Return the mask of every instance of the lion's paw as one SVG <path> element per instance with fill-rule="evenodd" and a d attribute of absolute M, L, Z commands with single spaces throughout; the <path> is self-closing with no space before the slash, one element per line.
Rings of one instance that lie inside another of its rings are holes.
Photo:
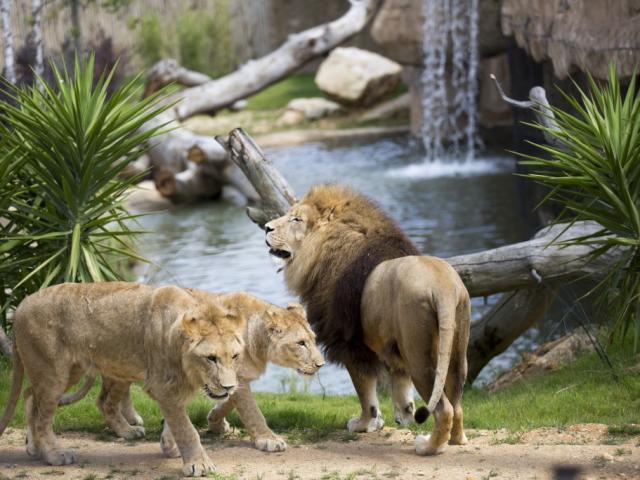
<path fill-rule="evenodd" d="M 122 435 L 118 435 L 127 440 L 133 440 L 140 439 L 145 437 L 145 431 L 144 427 L 140 426 L 131 426 L 122 432 L 121 431 Z"/>
<path fill-rule="evenodd" d="M 415 404 L 411 402 L 403 407 L 398 406 L 394 405 L 394 419 L 397 424 L 405 426 L 410 424 L 414 422 Z"/>
<path fill-rule="evenodd" d="M 381 416 L 375 417 L 377 418 L 363 419 L 360 417 L 354 417 L 349 420 L 347 424 L 347 427 L 350 433 L 360 432 L 365 433 L 363 432 L 370 433 L 382 429 L 384 425 L 384 421 Z"/>
<path fill-rule="evenodd" d="M 231 432 L 231 428 L 227 420 L 224 417 L 221 421 L 217 421 L 209 420 L 208 424 L 208 428 L 210 432 L 221 435 L 225 435 Z"/>
<path fill-rule="evenodd" d="M 50 465 L 57 466 L 73 464 L 76 460 L 75 455 L 75 450 L 65 449 L 57 449 L 46 452 L 43 456 L 46 462 Z"/>
<path fill-rule="evenodd" d="M 136 412 L 132 412 L 123 412 L 123 414 L 128 423 L 133 426 L 142 426 L 144 425 L 144 421 L 142 417 Z"/>
<path fill-rule="evenodd" d="M 436 455 L 442 453 L 444 450 L 446 443 L 439 445 L 433 445 L 431 441 L 431 435 L 417 435 L 414 442 L 416 453 L 419 455 Z"/>
<path fill-rule="evenodd" d="M 211 460 L 209 459 L 207 455 L 203 453 L 202 457 L 197 460 L 185 463 L 182 469 L 184 476 L 193 477 L 199 477 L 206 476 L 210 473 L 215 472 L 215 466 Z"/>
<path fill-rule="evenodd" d="M 281 452 L 286 450 L 287 446 L 285 440 L 275 434 L 270 436 L 257 437 L 254 442 L 256 449 L 267 452 Z"/>
<path fill-rule="evenodd" d="M 469 442 L 464 432 L 461 435 L 456 438 L 452 436 L 448 443 L 450 444 L 448 445 L 465 445 Z"/>

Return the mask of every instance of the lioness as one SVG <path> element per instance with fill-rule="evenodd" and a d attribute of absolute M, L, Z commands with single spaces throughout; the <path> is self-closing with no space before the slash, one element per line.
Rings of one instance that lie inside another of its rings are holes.
<path fill-rule="evenodd" d="M 400 423 L 411 422 L 415 410 L 411 392 L 411 382 L 428 405 L 415 412 L 416 421 L 423 422 L 431 411 L 435 418 L 433 435 L 416 437 L 416 451 L 421 454 L 441 453 L 445 443 L 458 444 L 467 443 L 463 430 L 462 393 L 467 371 L 466 351 L 470 324 L 470 300 L 466 288 L 453 268 L 444 261 L 433 257 L 422 256 L 390 218 L 370 200 L 353 190 L 337 185 L 321 185 L 312 188 L 300 202 L 292 206 L 288 214 L 265 224 L 266 240 L 272 254 L 282 260 L 286 284 L 291 291 L 300 295 L 309 319 L 329 360 L 344 365 L 349 372 L 362 407 L 362 415 L 347 422 L 350 431 L 372 431 L 383 426 L 376 394 L 377 372 L 382 362 L 389 367 L 392 377 L 392 393 L 395 420 Z"/>
<path fill-rule="evenodd" d="M 305 316 L 303 308 L 298 304 L 291 304 L 285 309 L 263 301 L 245 293 L 235 293 L 221 296 L 224 303 L 230 307 L 234 305 L 244 313 L 248 320 L 244 336 L 245 348 L 242 364 L 238 371 L 238 388 L 229 398 L 218 404 L 208 415 L 209 430 L 215 433 L 225 433 L 231 430 L 225 417 L 236 407 L 240 417 L 255 445 L 259 450 L 271 452 L 284 451 L 287 447 L 286 442 L 269 428 L 251 393 L 250 382 L 256 379 L 264 373 L 268 361 L 284 367 L 293 368 L 305 375 L 314 375 L 324 364 L 324 360 L 315 343 L 315 335 L 310 328 Z M 169 456 L 174 456 L 178 453 L 167 423 L 165 424 L 161 439 L 162 450 Z"/>
<path fill-rule="evenodd" d="M 173 286 L 156 288 L 132 283 L 115 282 L 88 284 L 64 284 L 44 289 L 26 298 L 15 311 L 14 320 L 15 343 L 12 388 L 7 408 L 0 422 L 0 434 L 4 431 L 13 414 L 21 390 L 24 371 L 30 379 L 30 385 L 25 394 L 25 411 L 28 427 L 28 454 L 40 457 L 53 466 L 75 462 L 75 452 L 58 447 L 52 427 L 53 414 L 63 393 L 87 372 L 98 371 L 108 378 L 123 384 L 143 380 L 148 394 L 157 401 L 174 435 L 184 462 L 183 473 L 189 476 L 207 475 L 215 467 L 201 446 L 198 433 L 192 425 L 185 410 L 186 402 L 202 387 L 211 397 L 223 399 L 234 393 L 237 385 L 236 371 L 240 364 L 244 345 L 242 337 L 246 318 L 227 311 L 216 298 L 196 297 L 187 290 Z"/>

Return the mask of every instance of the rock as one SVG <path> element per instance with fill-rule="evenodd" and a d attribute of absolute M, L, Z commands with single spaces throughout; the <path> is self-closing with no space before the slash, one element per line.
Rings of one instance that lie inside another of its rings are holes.
<path fill-rule="evenodd" d="M 404 94 L 384 102 L 364 112 L 359 119 L 362 122 L 382 120 L 390 118 L 403 113 L 408 114 L 410 108 L 411 98 L 410 94 L 408 92 Z"/>
<path fill-rule="evenodd" d="M 317 87 L 329 96 L 344 104 L 351 105 L 366 106 L 375 103 L 395 90 L 401 80 L 402 68 L 399 64 L 375 53 L 353 47 L 335 48 L 325 61 L 320 65 L 315 80 Z"/>
<path fill-rule="evenodd" d="M 379 45 L 386 56 L 404 65 L 422 66 L 423 57 L 423 27 L 424 21 L 423 8 L 424 0 L 386 0 L 376 16 L 371 29 L 371 34 L 375 42 Z M 480 56 L 494 55 L 506 50 L 507 42 L 500 29 L 500 8 L 501 0 L 483 0 L 479 2 L 478 41 Z"/>
<path fill-rule="evenodd" d="M 609 64 L 615 64 L 621 79 L 629 79 L 640 59 L 640 15 L 638 11 L 638 2 L 634 0 L 576 0 L 569 2 L 563 2 L 544 0 L 503 0 L 501 20 L 502 30 L 505 35 L 513 35 L 518 45 L 523 48 L 538 62 L 548 59 L 552 61 L 556 76 L 562 79 L 568 76 L 576 67 L 600 79 L 607 79 Z"/>
<path fill-rule="evenodd" d="M 305 116 L 302 112 L 294 110 L 285 110 L 282 114 L 277 120 L 276 122 L 278 126 L 287 126 L 296 125 L 301 123 L 305 120 Z"/>
<path fill-rule="evenodd" d="M 309 98 L 298 98 L 290 101 L 285 108 L 289 110 L 297 111 L 302 113 L 306 119 L 314 120 L 335 114 L 342 110 L 342 106 L 337 103 L 321 97 L 313 97 Z"/>
<path fill-rule="evenodd" d="M 247 107 L 248 103 L 249 102 L 245 99 L 241 99 L 234 102 L 231 106 L 230 104 L 229 109 L 232 111 L 238 111 L 243 110 Z"/>

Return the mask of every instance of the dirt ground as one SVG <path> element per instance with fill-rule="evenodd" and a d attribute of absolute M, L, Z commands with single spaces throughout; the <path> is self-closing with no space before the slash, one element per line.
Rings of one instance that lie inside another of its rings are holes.
<path fill-rule="evenodd" d="M 327 480 L 356 479 L 454 479 L 469 480 L 494 479 L 552 479 L 554 469 L 560 465 L 574 465 L 582 472 L 579 476 L 561 478 L 602 479 L 640 479 L 640 437 L 610 438 L 605 425 L 583 424 L 562 429 L 546 428 L 516 434 L 500 431 L 468 430 L 469 444 L 465 446 L 451 446 L 441 455 L 434 457 L 420 457 L 413 452 L 413 434 L 407 430 L 387 428 L 380 432 L 358 436 L 357 440 L 331 440 L 313 444 L 293 445 L 286 452 L 267 454 L 254 449 L 246 438 L 230 438 L 217 440 L 205 435 L 203 442 L 219 471 L 212 477 L 221 480 L 246 479 L 323 479 Z M 9 428 L 0 439 L 0 480 L 19 478 L 54 480 L 59 478 L 88 480 L 109 479 L 145 479 L 168 480 L 180 477 L 181 460 L 164 458 L 157 442 L 142 441 L 134 443 L 112 440 L 101 440 L 95 435 L 68 433 L 59 435 L 64 446 L 77 449 L 78 464 L 64 467 L 45 466 L 27 456 L 24 446 L 25 430 Z"/>

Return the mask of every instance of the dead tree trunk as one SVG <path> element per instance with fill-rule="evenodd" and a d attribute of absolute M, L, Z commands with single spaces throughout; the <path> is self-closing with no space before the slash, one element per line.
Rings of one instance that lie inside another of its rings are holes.
<path fill-rule="evenodd" d="M 44 63 L 43 48 L 41 24 L 41 16 L 43 4 L 42 5 L 42 0 L 32 0 L 32 33 L 33 45 L 35 49 L 35 62 L 34 69 L 36 76 L 42 77 L 44 73 Z M 39 85 L 39 89 L 43 89 L 43 85 Z"/>
<path fill-rule="evenodd" d="M 544 315 L 555 296 L 555 285 L 591 275 L 596 276 L 604 272 L 620 258 L 622 251 L 613 251 L 591 262 L 588 257 L 589 247 L 578 246 L 564 247 L 553 242 L 581 236 L 600 229 L 597 224 L 581 222 L 567 228 L 566 224 L 544 228 L 531 240 L 482 252 L 454 257 L 447 259 L 460 275 L 471 295 L 475 297 L 507 292 L 482 319 L 472 324 L 468 353 L 469 365 L 469 382 L 473 381 L 488 362 L 505 349 Z M 296 200 L 293 190 L 249 136 L 241 129 L 234 129 L 226 140 L 220 136 L 216 138 L 229 154 L 230 158 L 246 173 L 261 198 L 261 205 L 247 208 L 248 216 L 261 227 L 268 221 L 284 214 Z"/>
<path fill-rule="evenodd" d="M 351 7 L 344 15 L 336 20 L 290 36 L 284 44 L 274 51 L 256 60 L 251 60 L 234 72 L 218 79 L 212 80 L 205 75 L 189 71 L 170 61 L 158 64 L 152 70 L 144 92 L 148 94 L 169 81 L 175 81 L 190 87 L 167 98 L 167 103 L 176 102 L 174 107 L 147 123 L 146 128 L 164 124 L 179 127 L 179 122 L 195 114 L 215 112 L 259 91 L 287 76 L 310 60 L 327 52 L 362 30 L 377 10 L 380 0 L 350 0 Z M 238 167 L 228 161 L 225 151 L 212 137 L 195 134 L 178 127 L 158 137 L 159 144 L 149 152 L 152 165 L 156 170 L 176 174 L 187 169 L 187 163 L 195 160 L 200 163 L 196 171 L 205 167 L 220 171 L 221 184 L 211 186 L 212 191 L 218 190 L 221 185 L 232 184 L 251 200 L 258 200 L 251 186 L 233 171 Z M 198 195 L 183 190 L 177 191 L 171 190 L 170 196 L 176 199 L 197 199 Z M 176 188 L 187 188 L 189 183 L 175 182 Z"/>
<path fill-rule="evenodd" d="M 11 12 L 12 0 L 0 0 L 0 19 L 2 23 L 4 59 L 4 76 L 9 83 L 16 84 L 15 62 L 14 58 L 13 37 L 11 23 Z"/>

